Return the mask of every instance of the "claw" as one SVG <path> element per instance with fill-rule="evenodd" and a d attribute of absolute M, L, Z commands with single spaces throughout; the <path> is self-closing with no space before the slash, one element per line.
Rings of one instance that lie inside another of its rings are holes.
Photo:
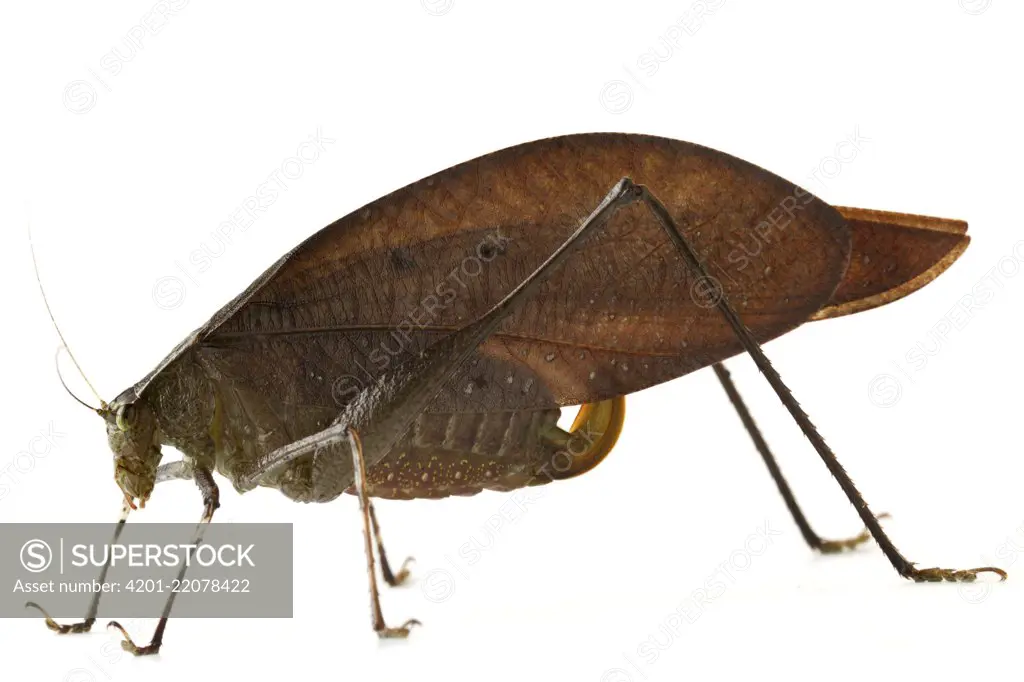
<path fill-rule="evenodd" d="M 840 540 L 824 540 L 817 550 L 823 554 L 832 554 L 854 549 L 858 546 L 873 539 L 870 533 L 867 529 L 863 529 L 857 536 L 851 538 Z M 884 512 L 874 517 L 878 520 L 891 517 L 888 512 Z"/>
<path fill-rule="evenodd" d="M 93 617 L 77 623 L 69 624 L 60 624 L 53 620 L 45 609 L 35 602 L 29 601 L 25 605 L 26 609 L 34 608 L 42 613 L 45 618 L 45 624 L 51 630 L 60 634 L 70 634 L 88 632 L 95 621 Z"/>
<path fill-rule="evenodd" d="M 1003 570 L 996 567 L 981 567 L 979 568 L 961 570 L 937 568 L 915 569 L 907 576 L 917 582 L 974 582 L 979 573 L 988 572 L 1000 575 L 1000 582 L 1005 581 L 1009 575 Z"/>
<path fill-rule="evenodd" d="M 160 642 L 153 642 L 146 646 L 142 647 L 137 646 L 132 639 L 123 626 L 116 621 L 110 621 L 107 626 L 108 628 L 113 627 L 120 631 L 124 639 L 121 643 L 122 649 L 136 656 L 152 655 L 159 652 L 160 646 Z"/>
<path fill-rule="evenodd" d="M 405 559 L 398 572 L 398 573 L 393 576 L 392 586 L 397 586 L 402 584 L 410 575 L 409 565 L 415 562 L 415 558 L 410 556 Z"/>
<path fill-rule="evenodd" d="M 421 622 L 415 619 L 409 619 L 399 627 L 386 627 L 376 630 L 380 639 L 389 639 L 398 638 L 403 639 L 408 637 L 411 627 L 416 626 L 422 626 Z"/>

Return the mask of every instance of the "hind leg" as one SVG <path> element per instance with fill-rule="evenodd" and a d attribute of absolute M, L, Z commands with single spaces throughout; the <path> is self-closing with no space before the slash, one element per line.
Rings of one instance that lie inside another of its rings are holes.
<path fill-rule="evenodd" d="M 714 363 L 713 368 L 744 426 L 772 476 L 787 507 L 807 544 L 810 548 L 823 554 L 832 554 L 854 549 L 871 539 L 870 532 L 866 529 L 856 536 L 839 540 L 823 540 L 812 528 L 796 500 L 769 447 L 723 363 Z M 889 517 L 886 512 L 875 517 L 879 519 Z"/>

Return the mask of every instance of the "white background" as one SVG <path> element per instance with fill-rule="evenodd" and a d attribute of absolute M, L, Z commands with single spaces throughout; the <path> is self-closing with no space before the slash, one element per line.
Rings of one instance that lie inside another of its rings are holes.
<path fill-rule="evenodd" d="M 509 497 L 495 493 L 445 502 L 379 503 L 379 513 L 392 559 L 416 555 L 412 584 L 383 594 L 384 613 L 393 625 L 415 615 L 426 624 L 404 642 L 378 642 L 369 625 L 360 521 L 353 497 L 325 506 L 296 506 L 272 490 L 240 497 L 224 484 L 220 521 L 282 521 L 295 523 L 295 614 L 289 621 L 172 620 L 160 657 L 138 660 L 120 654 L 113 632 L 58 638 L 37 619 L 0 620 L 0 678 L 14 680 L 306 679 L 553 679 L 598 681 L 756 678 L 783 674 L 798 679 L 967 678 L 1017 671 L 1024 588 L 1017 547 L 1024 548 L 1021 337 L 1024 275 L 1013 276 L 1021 264 L 1020 27 L 1024 9 L 1006 0 L 654 3 L 480 3 L 406 0 L 400 3 L 188 3 L 169 14 L 157 33 L 135 28 L 155 7 L 150 0 L 129 0 L 93 9 L 78 3 L 22 3 L 7 7 L 0 28 L 5 84 L 2 180 L 4 328 L 0 521 L 113 521 L 120 503 L 101 422 L 63 393 L 52 366 L 57 341 L 35 285 L 26 235 L 29 210 L 48 296 L 73 350 L 105 399 L 128 387 L 288 248 L 336 218 L 404 184 L 466 159 L 516 143 L 557 134 L 608 130 L 650 133 L 697 142 L 740 156 L 807 187 L 831 203 L 967 219 L 974 242 L 953 268 L 924 290 L 884 309 L 803 327 L 766 350 L 875 509 L 893 513 L 886 526 L 901 551 L 923 566 L 969 567 L 993 562 L 1011 571 L 1008 583 L 967 589 L 901 581 L 873 543 L 845 556 L 819 557 L 808 551 L 710 369 L 630 397 L 621 445 L 600 468 L 580 479 L 542 489 L 540 499 L 494 533 L 485 528 Z M 729 362 L 816 529 L 827 538 L 855 534 L 861 525 L 840 490 L 746 358 Z M 335 141 L 248 231 L 237 234 L 209 270 L 188 281 L 177 268 L 316 130 Z M 162 487 L 133 522 L 192 521 L 201 511 L 191 483 Z M 958 300 L 1000 266 L 998 293 L 965 324 L 936 340 Z M 724 593 L 695 611 L 694 594 L 723 565 L 732 573 Z M 837 174 L 828 157 L 857 130 L 870 141 Z M 35 436 L 53 427 L 57 445 L 11 468 Z M 767 523 L 780 533 L 758 557 L 745 552 L 749 536 Z M 160 278 L 175 276 L 183 283 L 171 308 Z M 139 642 L 147 642 L 156 620 L 128 623 Z M 916 344 L 933 351 L 923 368 L 906 360 Z M 459 550 L 472 541 L 488 545 L 471 564 Z M 71 385 L 88 400 L 83 382 L 64 364 Z M 107 55 L 115 48 L 129 58 L 113 68 Z M 646 654 L 650 636 L 667 648 Z"/>

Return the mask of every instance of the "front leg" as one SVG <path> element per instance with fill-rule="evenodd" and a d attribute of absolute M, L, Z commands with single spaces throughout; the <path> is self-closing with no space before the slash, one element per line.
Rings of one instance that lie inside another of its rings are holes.
<path fill-rule="evenodd" d="M 89 632 L 96 619 L 102 591 L 97 589 L 94 593 L 85 617 L 82 621 L 70 624 L 60 624 L 53 620 L 44 608 L 32 601 L 26 602 L 25 607 L 35 609 L 41 612 L 45 618 L 45 623 L 49 629 L 60 634 L 75 634 Z M 120 516 L 110 545 L 116 544 L 124 529 L 129 513 L 134 507 L 130 499 L 126 497 L 123 502 Z M 111 564 L 112 553 L 109 553 L 99 575 L 97 582 L 101 585 L 105 583 L 105 579 Z"/>
<path fill-rule="evenodd" d="M 196 482 L 202 495 L 204 509 L 203 514 L 194 534 L 188 560 L 183 563 L 177 577 L 178 582 L 181 582 L 198 546 L 201 542 L 206 529 L 211 521 L 214 512 L 219 506 L 219 490 L 209 469 L 194 465 L 190 475 Z M 121 644 L 123 649 L 136 656 L 152 655 L 159 652 L 169 617 L 177 591 L 171 591 L 153 636 L 149 645 L 137 646 L 125 629 L 117 621 L 112 621 L 107 625 L 120 631 L 124 638 Z M 186 478 L 182 471 L 174 468 L 164 470 L 182 473 L 179 478 Z"/>
<path fill-rule="evenodd" d="M 61 624 L 52 619 L 46 610 L 36 602 L 29 601 L 25 604 L 25 608 L 32 608 L 41 612 L 45 618 L 45 624 L 51 630 L 61 634 L 75 634 L 89 632 L 96 619 L 102 591 L 96 591 L 93 596 L 86 614 L 83 620 L 75 623 L 67 624 Z M 162 465 L 158 468 L 155 485 L 168 480 L 187 479 L 193 478 L 193 465 L 183 460 Z M 121 513 L 110 544 L 116 544 L 123 530 L 129 514 L 135 508 L 130 498 L 125 497 L 122 507 Z M 112 556 L 109 552 L 106 561 L 96 582 L 103 585 L 109 569 Z"/>

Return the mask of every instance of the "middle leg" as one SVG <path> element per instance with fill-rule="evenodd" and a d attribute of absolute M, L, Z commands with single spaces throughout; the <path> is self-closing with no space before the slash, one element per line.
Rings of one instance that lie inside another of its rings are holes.
<path fill-rule="evenodd" d="M 381 567 L 381 572 L 385 581 L 389 586 L 394 587 L 403 584 L 408 577 L 410 572 L 408 566 L 415 560 L 411 556 L 406 558 L 403 562 L 397 574 L 393 573 L 387 558 L 382 539 L 380 529 L 372 501 L 368 497 L 367 502 L 368 510 Z"/>
<path fill-rule="evenodd" d="M 410 619 L 398 627 L 389 627 L 385 624 L 380 604 L 374 563 L 373 544 L 371 540 L 371 524 L 372 511 L 367 490 L 366 475 L 362 444 L 355 429 L 349 428 L 348 432 L 349 444 L 352 455 L 355 472 L 355 485 L 363 518 L 365 550 L 370 591 L 372 627 L 380 638 L 408 638 L 411 626 L 421 624 L 418 620 Z"/>

